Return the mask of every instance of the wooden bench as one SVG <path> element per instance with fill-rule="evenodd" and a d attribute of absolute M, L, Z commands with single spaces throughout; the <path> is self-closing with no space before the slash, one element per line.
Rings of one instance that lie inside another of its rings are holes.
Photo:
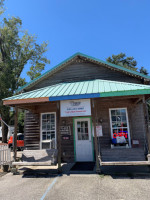
<path fill-rule="evenodd" d="M 20 166 L 46 166 L 55 165 L 57 164 L 57 160 L 58 150 L 56 149 L 43 149 L 41 150 L 24 150 L 22 154 L 21 162 L 12 162 L 12 165 L 15 166 L 15 165 Z"/>

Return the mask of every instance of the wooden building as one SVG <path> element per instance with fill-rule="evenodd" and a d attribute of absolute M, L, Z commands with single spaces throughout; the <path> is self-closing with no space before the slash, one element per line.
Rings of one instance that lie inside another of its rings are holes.
<path fill-rule="evenodd" d="M 148 115 L 146 102 L 150 95 L 150 77 L 134 71 L 79 53 L 77 53 L 39 77 L 28 83 L 18 90 L 18 95 L 8 98 L 3 100 L 4 105 L 15 107 L 16 109 L 20 108 L 26 110 L 25 125 L 25 149 L 31 149 L 35 150 L 42 149 L 58 149 L 58 163 L 63 162 L 86 161 L 97 161 L 97 169 L 99 168 L 98 163 L 100 158 L 101 163 L 105 164 L 114 163 L 122 161 L 126 163 L 136 161 L 141 163 L 146 161 L 146 157 L 149 153 L 150 147 L 150 139 L 148 121 Z"/>

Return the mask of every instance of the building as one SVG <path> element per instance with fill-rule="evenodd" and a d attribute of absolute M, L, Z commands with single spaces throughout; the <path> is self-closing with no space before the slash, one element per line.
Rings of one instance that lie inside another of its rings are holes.
<path fill-rule="evenodd" d="M 18 91 L 19 94 L 3 100 L 4 105 L 6 105 L 26 110 L 25 129 L 25 149 L 49 149 L 58 148 L 58 161 L 66 162 L 81 161 L 92 161 L 96 159 L 98 168 L 99 157 L 103 164 L 110 162 L 116 162 L 120 161 L 124 162 L 135 161 L 145 162 L 150 149 L 150 140 L 148 122 L 148 115 L 146 103 L 150 96 L 150 76 L 144 75 L 138 72 L 115 65 L 80 53 L 77 53 L 66 60 L 42 75 L 22 87 Z"/>

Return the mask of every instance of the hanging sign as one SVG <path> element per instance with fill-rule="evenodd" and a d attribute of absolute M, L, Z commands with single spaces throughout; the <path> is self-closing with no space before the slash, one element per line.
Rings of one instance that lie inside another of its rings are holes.
<path fill-rule="evenodd" d="M 91 108 L 90 99 L 82 99 L 80 100 L 71 100 L 61 101 L 61 117 L 79 116 L 87 116 L 91 115 Z"/>
<path fill-rule="evenodd" d="M 101 125 L 97 125 L 99 126 L 96 126 L 96 133 L 97 137 L 103 136 L 102 130 L 102 126 Z"/>

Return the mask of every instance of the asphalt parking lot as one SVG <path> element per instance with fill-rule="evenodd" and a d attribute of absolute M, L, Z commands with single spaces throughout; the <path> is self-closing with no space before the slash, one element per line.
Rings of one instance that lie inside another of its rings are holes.
<path fill-rule="evenodd" d="M 134 200 L 138 199 L 147 200 L 150 198 L 150 176 L 135 177 L 129 176 L 112 176 L 106 175 L 108 176 L 93 174 L 87 174 L 55 175 L 46 175 L 42 176 L 32 175 L 12 175 L 12 172 L 0 177 L 0 200 L 7 200 L 9 199 L 14 200 L 18 199 L 27 200 L 49 200 L 47 199 L 54 200 L 109 200 L 113 199 L 118 200 Z"/>

